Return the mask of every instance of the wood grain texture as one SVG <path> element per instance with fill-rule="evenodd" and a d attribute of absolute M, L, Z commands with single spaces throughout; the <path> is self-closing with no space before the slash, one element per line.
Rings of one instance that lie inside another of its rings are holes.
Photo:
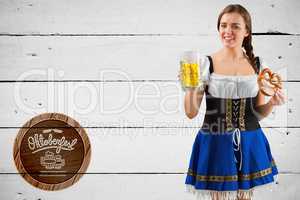
<path fill-rule="evenodd" d="M 0 37 L 0 80 L 93 80 L 97 81 L 110 80 L 114 81 L 151 80 L 176 81 L 179 68 L 179 60 L 180 56 L 184 50 L 198 50 L 203 56 L 208 55 L 216 51 L 220 47 L 220 40 L 215 32 L 215 35 L 207 36 L 124 36 L 115 37 L 109 36 L 104 37 L 98 36 L 90 37 L 86 36 L 70 37 L 41 37 L 37 36 L 27 37 L 12 37 L 4 36 Z M 253 36 L 254 53 L 262 58 L 265 64 L 272 69 L 272 71 L 280 73 L 284 81 L 289 80 L 297 80 L 300 78 L 298 65 L 299 61 L 300 43 L 299 37 L 293 36 L 279 36 L 273 35 L 263 36 Z"/>
<path fill-rule="evenodd" d="M 27 184 L 17 175 L 2 175 L 1 178 L 0 186 L 5 192 L 0 194 L 3 199 L 13 199 L 17 200 L 30 199 L 60 200 L 64 197 L 72 197 L 72 199 L 77 200 L 84 199 L 95 200 L 108 198 L 117 200 L 130 199 L 153 199 L 157 200 L 170 199 L 176 199 L 193 200 L 196 198 L 191 194 L 186 192 L 184 183 L 185 175 L 183 174 L 148 174 L 144 175 L 136 174 L 114 174 L 100 175 L 88 174 L 83 177 L 80 182 L 67 189 L 60 191 L 46 192 L 38 190 Z M 292 200 L 297 200 L 298 198 L 297 194 L 300 183 L 300 174 L 280 174 L 278 177 L 278 184 L 274 185 L 271 189 L 258 189 L 254 192 L 255 200 L 264 200 L 268 199 L 279 200 L 285 199 Z"/>
<path fill-rule="evenodd" d="M 300 33 L 300 26 L 297 20 L 300 16 L 298 10 L 300 10 L 300 3 L 296 0 L 258 1 L 260 0 L 247 1 L 237 0 L 233 2 L 229 0 L 220 1 L 216 0 L 211 0 L 209 4 L 202 1 L 187 1 L 177 0 L 169 1 L 157 0 L 153 2 L 142 2 L 138 0 L 134 0 L 129 2 L 114 0 L 109 2 L 93 0 L 88 3 L 82 0 L 76 1 L 71 4 L 68 0 L 42 2 L 35 0 L 25 1 L 27 2 L 7 1 L 1 3 L 0 22 L 0 29 L 2 33 L 31 34 L 54 34 L 58 33 L 69 34 L 146 34 L 211 34 L 215 32 L 218 13 L 227 5 L 231 3 L 240 3 L 248 9 L 253 18 L 254 32 L 277 32 Z"/>
<path fill-rule="evenodd" d="M 177 82 L 178 59 L 183 50 L 198 49 L 204 56 L 221 48 L 216 28 L 218 12 L 229 3 L 240 3 L 248 9 L 252 17 L 254 35 L 253 40 L 255 54 L 261 56 L 273 71 L 280 73 L 285 81 L 284 86 L 289 101 L 284 105 L 274 109 L 272 115 L 260 122 L 263 127 L 279 127 L 277 128 L 264 128 L 279 170 L 279 182 L 273 191 L 267 190 L 258 191 L 255 200 L 299 200 L 299 177 L 300 162 L 298 158 L 299 140 L 299 91 L 300 73 L 299 69 L 300 35 L 300 1 L 295 0 L 245 1 L 222 1 L 213 0 L 208 3 L 203 1 L 163 0 L 147 1 L 101 1 L 93 0 L 88 2 L 81 0 L 39 1 L 35 0 L 19 1 L 0 1 L 0 147 L 0 199 L 28 200 L 33 199 L 58 200 L 67 199 L 137 199 L 154 200 L 177 199 L 191 200 L 195 197 L 185 193 L 184 180 L 191 149 L 197 129 L 188 127 L 198 127 L 202 122 L 204 114 L 204 103 L 196 119 L 188 121 L 183 112 L 183 94 Z M 64 190 L 53 192 L 47 192 L 36 188 L 25 182 L 17 172 L 13 162 L 13 143 L 19 127 L 30 118 L 44 112 L 62 112 L 78 120 L 82 126 L 86 126 L 93 150 L 90 167 L 78 183 Z M 106 90 L 99 90 L 102 82 Z M 159 174 L 142 174 L 145 172 L 154 172 Z M 98 174 L 106 171 L 113 174 Z M 116 174 L 122 172 L 130 174 Z"/>
<path fill-rule="evenodd" d="M 179 82 L 131 82 L 127 83 L 121 82 L 100 82 L 96 83 L 82 82 L 61 82 L 49 83 L 45 82 L 33 83 L 4 83 L 0 84 L 0 90 L 5 93 L 0 104 L 0 127 L 21 127 L 24 121 L 40 113 L 47 112 L 57 112 L 64 113 L 75 119 L 84 127 L 96 126 L 97 127 L 168 127 L 198 127 L 202 126 L 206 105 L 205 101 L 203 101 L 198 116 L 191 120 L 185 116 L 183 103 L 184 95 Z M 288 103 L 274 108 L 272 113 L 261 121 L 261 125 L 267 127 L 286 127 L 290 116 L 288 113 Z M 299 83 L 294 83 L 284 82 L 283 86 L 285 94 L 290 98 L 295 99 L 292 103 L 296 102 L 299 97 L 294 95 L 295 91 L 295 87 L 298 87 Z M 300 125 L 297 121 L 292 119 L 295 117 L 291 115 L 291 121 L 289 121 L 289 125 Z M 298 112 L 296 108 L 294 112 Z"/>
<path fill-rule="evenodd" d="M 120 128 L 116 129 L 107 128 L 103 129 L 95 128 L 86 129 L 91 142 L 92 153 L 90 165 L 87 170 L 87 173 L 144 173 L 152 172 L 157 173 L 181 173 L 186 172 L 194 140 L 199 129 L 195 128 L 172 128 L 124 129 Z M 299 128 L 264 128 L 263 130 L 269 142 L 273 156 L 278 167 L 279 173 L 299 173 L 300 159 L 298 155 L 298 151 L 300 143 Z M 4 153 L 0 154 L 0 158 L 3 162 L 0 166 L 0 173 L 18 173 L 14 165 L 13 156 L 13 143 L 18 129 L 0 129 L 1 138 L 0 143 Z"/>

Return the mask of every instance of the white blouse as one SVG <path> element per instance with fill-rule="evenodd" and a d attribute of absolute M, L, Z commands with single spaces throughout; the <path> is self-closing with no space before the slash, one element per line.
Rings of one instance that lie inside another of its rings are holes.
<path fill-rule="evenodd" d="M 258 93 L 259 89 L 257 81 L 258 74 L 248 75 L 230 75 L 216 74 L 215 72 L 209 73 L 209 67 L 210 63 L 208 58 L 206 55 L 205 57 L 201 57 L 200 62 L 200 69 L 201 79 L 205 85 L 208 85 L 208 91 L 213 97 L 222 98 L 227 98 L 236 99 L 241 98 L 256 97 Z M 260 72 L 266 66 L 260 57 L 261 68 L 260 66 Z"/>

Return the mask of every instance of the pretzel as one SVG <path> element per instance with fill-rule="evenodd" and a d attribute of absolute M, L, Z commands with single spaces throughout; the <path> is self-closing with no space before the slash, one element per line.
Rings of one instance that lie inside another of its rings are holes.
<path fill-rule="evenodd" d="M 260 87 L 260 90 L 264 95 L 269 96 L 273 96 L 275 92 L 279 89 L 282 89 L 282 80 L 279 74 L 275 73 L 272 72 L 269 68 L 265 68 L 259 73 L 258 78 L 258 83 Z"/>

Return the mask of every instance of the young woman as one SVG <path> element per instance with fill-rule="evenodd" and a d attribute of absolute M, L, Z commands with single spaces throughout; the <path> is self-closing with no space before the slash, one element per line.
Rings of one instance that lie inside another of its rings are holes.
<path fill-rule="evenodd" d="M 196 137 L 193 146 L 188 170 L 185 182 L 188 191 L 196 194 L 200 199 L 225 200 L 233 199 L 247 200 L 252 199 L 254 188 L 274 182 L 274 178 L 278 173 L 276 165 L 271 153 L 270 146 L 266 137 L 258 122 L 270 113 L 274 106 L 283 104 L 286 99 L 281 89 L 277 90 L 267 103 L 265 97 L 261 92 L 257 82 L 258 74 L 265 66 L 257 56 L 253 55 L 251 18 L 247 10 L 239 4 L 226 6 L 219 15 L 217 27 L 223 48 L 209 56 L 201 58 L 200 70 L 203 86 L 196 89 L 186 90 L 184 103 L 186 115 L 190 118 L 194 118 L 198 113 L 204 94 L 206 102 L 206 111 L 203 124 Z"/>

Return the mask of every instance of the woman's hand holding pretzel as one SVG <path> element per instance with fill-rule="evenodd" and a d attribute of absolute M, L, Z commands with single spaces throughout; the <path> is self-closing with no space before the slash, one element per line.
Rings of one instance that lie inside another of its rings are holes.
<path fill-rule="evenodd" d="M 268 68 L 264 68 L 260 73 L 258 79 L 259 86 L 262 93 L 267 96 L 271 96 L 271 98 L 268 102 L 272 104 L 270 105 L 281 105 L 285 103 L 286 99 L 286 98 L 282 90 L 282 83 L 280 75 L 276 73 L 274 73 Z"/>
<path fill-rule="evenodd" d="M 286 97 L 283 92 L 282 89 L 277 89 L 279 90 L 276 90 L 274 94 L 269 101 L 273 106 L 281 105 L 285 103 L 286 99 Z"/>

